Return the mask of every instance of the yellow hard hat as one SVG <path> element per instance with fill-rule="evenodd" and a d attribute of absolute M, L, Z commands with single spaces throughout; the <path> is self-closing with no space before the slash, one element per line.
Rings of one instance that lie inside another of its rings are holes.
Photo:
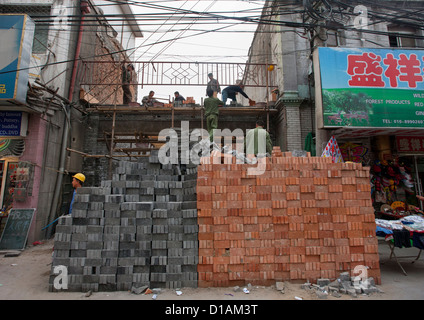
<path fill-rule="evenodd" d="M 73 178 L 75 178 L 82 182 L 85 182 L 86 177 L 85 176 L 85 175 L 81 173 L 78 173 L 74 175 Z"/>

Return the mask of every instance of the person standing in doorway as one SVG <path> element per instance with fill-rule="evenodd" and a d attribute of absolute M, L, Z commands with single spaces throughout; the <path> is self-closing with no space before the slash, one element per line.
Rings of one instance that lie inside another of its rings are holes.
<path fill-rule="evenodd" d="M 72 209 L 75 198 L 76 193 L 78 188 L 82 187 L 84 183 L 86 178 L 84 174 L 80 173 L 76 173 L 72 178 L 72 185 L 74 189 L 72 197 L 71 204 L 70 202 L 69 214 L 72 214 Z"/>

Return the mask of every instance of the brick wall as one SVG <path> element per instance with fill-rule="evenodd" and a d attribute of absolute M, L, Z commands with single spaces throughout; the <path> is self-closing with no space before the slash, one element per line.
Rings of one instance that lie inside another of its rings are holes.
<path fill-rule="evenodd" d="M 281 153 L 278 147 L 274 147 L 273 155 L 263 175 L 249 176 L 247 172 L 248 164 L 207 164 L 207 161 L 198 167 L 197 197 L 199 233 L 199 250 L 198 281 L 199 287 L 208 287 L 242 285 L 249 283 L 256 285 L 269 285 L 279 281 L 308 280 L 313 282 L 320 278 L 329 278 L 334 280 L 341 272 L 352 271 L 356 265 L 364 265 L 368 267 L 368 277 L 374 277 L 377 284 L 381 282 L 379 264 L 378 247 L 375 231 L 374 213 L 370 196 L 369 168 L 353 163 L 331 163 L 331 159 L 314 157 L 297 158 L 288 153 Z"/>
<path fill-rule="evenodd" d="M 56 229 L 50 290 L 54 291 L 54 267 L 61 265 L 68 267 L 70 291 L 125 290 L 145 285 L 153 287 L 211 287 L 245 285 L 271 285 L 278 281 L 315 281 L 320 278 L 336 279 L 341 272 L 350 272 L 358 265 L 367 266 L 368 277 L 373 277 L 377 285 L 381 283 L 377 240 L 375 236 L 375 220 L 370 195 L 369 169 L 359 164 L 347 163 L 333 164 L 329 158 L 307 157 L 292 157 L 290 153 L 282 153 L 276 146 L 263 174 L 255 176 L 247 174 L 252 165 L 235 163 L 235 158 L 225 154 L 224 163 L 214 163 L 211 158 L 203 158 L 202 164 L 196 167 L 191 165 L 186 175 L 180 175 L 172 166 L 160 164 L 156 155 L 135 163 L 119 162 L 112 180 L 101 181 L 100 187 L 87 187 L 79 189 L 71 216 L 61 218 Z"/>

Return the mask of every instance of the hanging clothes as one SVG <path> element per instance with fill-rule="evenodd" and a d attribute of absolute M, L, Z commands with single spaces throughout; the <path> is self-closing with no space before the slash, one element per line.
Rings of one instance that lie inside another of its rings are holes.
<path fill-rule="evenodd" d="M 314 140 L 314 136 L 312 132 L 311 132 L 306 136 L 305 143 L 305 150 L 310 153 L 312 157 L 316 156 L 316 146 Z"/>
<path fill-rule="evenodd" d="M 413 235 L 412 239 L 413 241 L 413 246 L 420 249 L 424 249 L 424 235 L 422 233 L 414 232 L 413 231 Z"/>
<path fill-rule="evenodd" d="M 410 233 L 408 230 L 404 229 L 400 230 L 393 230 L 394 244 L 394 246 L 400 248 L 404 247 L 407 248 L 411 247 L 410 234 Z"/>
<path fill-rule="evenodd" d="M 327 157 L 331 158 L 333 163 L 343 163 L 344 161 L 339 148 L 338 144 L 334 135 L 333 135 L 327 144 L 327 145 L 322 154 L 321 157 Z"/>

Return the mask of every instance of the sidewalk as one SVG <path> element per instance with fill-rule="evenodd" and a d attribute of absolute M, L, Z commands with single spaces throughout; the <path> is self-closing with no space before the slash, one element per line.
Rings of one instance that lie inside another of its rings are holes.
<path fill-rule="evenodd" d="M 51 266 L 52 241 L 48 241 L 41 245 L 27 248 L 17 257 L 0 257 L 0 300 L 10 300 L 14 299 L 23 300 L 112 300 L 152 300 L 152 295 L 142 294 L 138 295 L 127 292 L 95 292 L 87 298 L 83 292 L 62 292 L 58 293 L 48 292 L 48 284 Z M 412 264 L 413 258 L 401 260 L 402 265 L 408 275 L 404 275 L 394 259 L 388 260 L 390 252 L 389 246 L 383 242 L 379 242 L 379 248 L 382 283 L 379 287 L 385 293 L 375 293 L 369 296 L 359 295 L 356 299 L 344 294 L 339 298 L 329 296 L 327 300 L 424 300 L 424 254 L 419 260 Z M 284 295 L 273 286 L 269 287 L 253 287 L 249 294 L 238 292 L 234 292 L 233 288 L 181 288 L 182 294 L 178 297 L 174 289 L 161 289 L 161 293 L 157 296 L 157 300 L 228 300 L 294 300 L 298 297 L 304 300 L 317 300 L 316 296 L 301 288 L 301 283 L 286 283 Z M 396 248 L 395 253 L 399 256 L 417 256 L 418 252 L 417 248 L 400 249 Z"/>

